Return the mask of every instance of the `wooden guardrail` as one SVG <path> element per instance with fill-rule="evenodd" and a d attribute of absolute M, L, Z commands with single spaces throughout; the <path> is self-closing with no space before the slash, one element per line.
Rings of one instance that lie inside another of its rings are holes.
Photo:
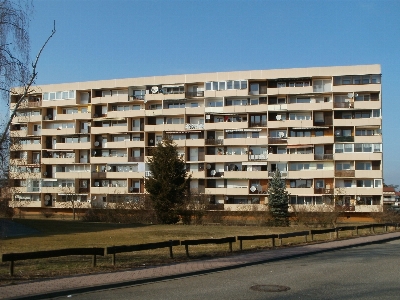
<path fill-rule="evenodd" d="M 330 233 L 334 233 L 336 232 L 336 228 L 329 228 L 327 229 L 318 229 L 310 230 L 311 240 L 313 241 L 314 239 L 314 235 Z"/>
<path fill-rule="evenodd" d="M 307 242 L 307 236 L 309 235 L 309 231 L 299 231 L 301 232 L 284 233 L 279 234 L 278 237 L 280 241 L 280 245 L 282 245 L 282 239 L 285 238 L 293 237 L 304 236 L 305 238 L 305 242 Z"/>
<path fill-rule="evenodd" d="M 242 251 L 243 241 L 247 240 L 272 239 L 272 247 L 275 247 L 275 240 L 277 237 L 280 241 L 280 245 L 282 245 L 282 239 L 285 238 L 304 236 L 306 243 L 308 235 L 311 235 L 311 240 L 313 240 L 315 234 L 336 233 L 335 238 L 339 238 L 339 232 L 342 231 L 356 231 L 357 236 L 360 229 L 370 229 L 371 233 L 375 232 L 375 228 L 383 228 L 385 232 L 388 231 L 388 227 L 393 227 L 398 230 L 399 223 L 386 223 L 384 224 L 373 224 L 354 226 L 344 226 L 326 229 L 316 229 L 312 230 L 287 233 L 263 235 L 244 236 L 191 240 L 185 240 L 181 241 L 177 240 L 143 244 L 131 245 L 114 246 L 103 248 L 74 248 L 51 250 L 20 253 L 10 253 L 2 254 L 2 262 L 10 262 L 10 275 L 13 276 L 14 272 L 14 262 L 20 260 L 36 259 L 75 255 L 92 255 L 92 266 L 96 267 L 96 255 L 103 256 L 107 254 L 112 255 L 112 264 L 115 265 L 117 253 L 130 252 L 163 248 L 169 248 L 170 257 L 173 258 L 173 246 L 185 245 L 186 254 L 189 258 L 189 245 L 214 244 L 218 244 L 229 243 L 229 249 L 232 253 L 232 244 L 238 240 L 240 243 L 240 249 Z"/>
<path fill-rule="evenodd" d="M 240 243 L 240 250 L 242 250 L 242 245 L 244 240 L 251 240 L 268 239 L 272 239 L 272 246 L 274 249 L 275 245 L 275 238 L 278 238 L 278 234 L 270 234 L 268 235 L 261 235 L 243 236 L 237 236 L 237 239 Z"/>
<path fill-rule="evenodd" d="M 168 246 L 169 250 L 170 258 L 173 258 L 173 251 L 172 247 L 175 246 L 179 246 L 181 241 L 177 240 L 171 240 L 169 241 L 151 243 L 132 245 L 126 245 L 116 246 L 106 247 L 105 250 L 106 255 L 110 254 L 111 256 L 112 254 L 112 264 L 115 265 L 116 261 L 116 254 L 118 253 L 131 252 L 137 251 L 150 250 L 162 248 L 167 248 Z"/>
<path fill-rule="evenodd" d="M 41 251 L 20 253 L 10 253 L 2 254 L 2 262 L 10 262 L 10 267 L 9 272 L 12 277 L 14 273 L 14 262 L 16 261 L 23 260 L 36 259 L 56 257 L 64 256 L 77 255 L 92 255 L 92 266 L 95 267 L 96 265 L 96 255 L 104 256 L 104 248 L 98 248 L 95 247 L 91 248 L 72 248 L 52 250 Z"/>
<path fill-rule="evenodd" d="M 232 251 L 232 243 L 235 242 L 236 242 L 236 237 L 224 237 L 226 238 L 222 238 L 214 239 L 215 238 L 209 239 L 205 239 L 189 240 L 185 240 L 181 241 L 181 245 L 184 245 L 187 257 L 189 257 L 189 245 L 193 245 L 210 244 L 218 244 L 229 243 L 229 249 L 231 253 Z"/>

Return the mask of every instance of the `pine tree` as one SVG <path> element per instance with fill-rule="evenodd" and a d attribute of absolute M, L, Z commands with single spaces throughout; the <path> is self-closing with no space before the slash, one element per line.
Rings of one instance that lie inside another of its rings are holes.
<path fill-rule="evenodd" d="M 289 217 L 288 208 L 289 198 L 289 194 L 286 190 L 285 182 L 281 178 L 281 174 L 279 170 L 276 170 L 270 182 L 268 190 L 268 202 L 269 210 L 274 220 L 275 225 L 282 226 L 289 226 Z"/>
<path fill-rule="evenodd" d="M 188 188 L 190 177 L 188 178 L 185 166 L 185 162 L 180 158 L 178 156 L 176 144 L 169 138 L 166 138 L 153 149 L 152 156 L 148 161 L 149 169 L 153 174 L 146 180 L 145 187 L 149 194 L 159 222 L 165 224 L 173 224 L 179 221 L 179 212 L 183 205 Z"/>

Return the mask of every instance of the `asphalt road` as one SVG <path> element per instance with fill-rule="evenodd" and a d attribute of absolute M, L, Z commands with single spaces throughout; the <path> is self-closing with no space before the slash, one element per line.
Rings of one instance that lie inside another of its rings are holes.
<path fill-rule="evenodd" d="M 311 256 L 258 265 L 202 275 L 123 288 L 106 290 L 66 297 L 61 297 L 56 299 L 83 299 L 87 300 L 116 299 L 222 299 L 361 299 L 400 299 L 400 240 L 386 243 L 329 252 Z M 276 291 L 287 288 L 287 291 Z"/>

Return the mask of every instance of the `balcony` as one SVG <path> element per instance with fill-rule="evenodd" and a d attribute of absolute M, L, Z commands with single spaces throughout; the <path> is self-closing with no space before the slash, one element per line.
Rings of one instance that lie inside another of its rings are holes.
<path fill-rule="evenodd" d="M 287 171 L 280 171 L 281 175 L 281 177 L 287 177 L 288 173 Z M 273 177 L 275 173 L 275 171 L 269 171 L 268 174 L 269 177 Z"/>
<path fill-rule="evenodd" d="M 314 194 L 328 194 L 332 195 L 334 191 L 333 189 L 327 188 L 314 188 Z"/>
<path fill-rule="evenodd" d="M 188 130 L 204 130 L 204 124 L 196 124 L 186 123 L 185 125 L 185 129 Z"/>
<path fill-rule="evenodd" d="M 335 177 L 355 177 L 355 170 L 341 170 L 339 171 L 335 171 Z"/>
<path fill-rule="evenodd" d="M 354 103 L 352 102 L 334 102 L 333 105 L 334 108 L 354 108 Z"/>
<path fill-rule="evenodd" d="M 205 145 L 222 145 L 224 144 L 224 140 L 222 139 L 206 139 L 205 141 Z"/>
<path fill-rule="evenodd" d="M 314 154 L 314 160 L 333 160 L 333 154 Z"/>
<path fill-rule="evenodd" d="M 92 172 L 91 174 L 91 178 L 94 179 L 105 179 L 107 175 L 107 173 L 105 172 Z"/>
<path fill-rule="evenodd" d="M 337 205 L 336 204 L 335 209 L 339 211 L 344 211 L 346 212 L 351 211 L 355 211 L 355 206 L 347 205 Z"/>
<path fill-rule="evenodd" d="M 248 154 L 248 161 L 263 161 L 268 160 L 268 155 L 266 154 L 260 154 L 254 155 L 250 154 L 249 156 Z"/>
<path fill-rule="evenodd" d="M 200 97 L 204 97 L 204 91 L 197 91 L 195 92 L 186 92 L 186 96 L 187 98 Z"/>
<path fill-rule="evenodd" d="M 144 162 L 144 156 L 140 156 L 136 157 L 130 157 L 128 158 L 128 162 Z"/>
<path fill-rule="evenodd" d="M 268 140 L 268 144 L 286 144 L 287 142 L 287 138 L 273 138 L 269 137 Z"/>
<path fill-rule="evenodd" d="M 267 123 L 266 121 L 264 122 L 250 122 L 249 127 L 267 127 Z"/>
<path fill-rule="evenodd" d="M 352 136 L 335 136 L 334 141 L 337 142 L 354 142 L 354 137 Z"/>

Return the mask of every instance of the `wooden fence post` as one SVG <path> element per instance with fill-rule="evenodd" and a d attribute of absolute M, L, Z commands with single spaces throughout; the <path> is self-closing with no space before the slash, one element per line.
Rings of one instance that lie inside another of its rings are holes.
<path fill-rule="evenodd" d="M 275 248 L 275 237 L 272 237 L 272 248 Z"/>
<path fill-rule="evenodd" d="M 335 228 L 336 239 L 340 238 L 339 237 L 339 229 L 337 228 Z"/>
<path fill-rule="evenodd" d="M 14 274 L 14 262 L 12 259 L 10 262 L 10 266 L 9 270 L 10 276 L 13 276 Z"/>
<path fill-rule="evenodd" d="M 92 267 L 96 267 L 96 254 L 94 254 L 92 258 Z"/>
<path fill-rule="evenodd" d="M 233 242 L 229 241 L 229 248 L 230 252 L 234 251 L 232 249 L 232 243 Z"/>
<path fill-rule="evenodd" d="M 189 255 L 188 244 L 185 244 L 185 249 L 187 257 L 189 257 Z"/>
<path fill-rule="evenodd" d="M 112 255 L 112 265 L 115 266 L 116 264 L 116 255 L 114 252 Z"/>
<path fill-rule="evenodd" d="M 169 248 L 170 254 L 170 258 L 173 258 L 173 250 L 172 249 L 173 245 L 172 240 L 168 241 L 170 242 Z"/>
<path fill-rule="evenodd" d="M 240 238 L 240 249 L 242 252 L 242 240 Z"/>

